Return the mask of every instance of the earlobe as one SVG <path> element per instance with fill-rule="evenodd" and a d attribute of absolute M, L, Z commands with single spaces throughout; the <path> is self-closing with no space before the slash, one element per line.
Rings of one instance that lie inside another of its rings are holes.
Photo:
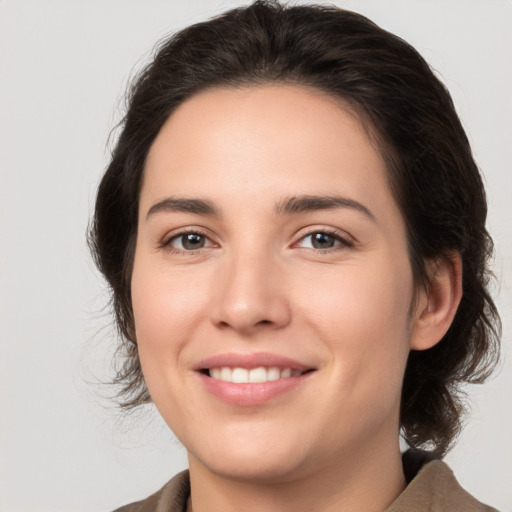
<path fill-rule="evenodd" d="M 462 262 L 459 252 L 452 252 L 446 256 L 429 262 L 427 268 L 429 282 L 426 290 L 422 290 L 418 299 L 413 321 L 410 344 L 411 350 L 426 350 L 438 343 L 447 332 L 454 318 L 462 296 Z"/>

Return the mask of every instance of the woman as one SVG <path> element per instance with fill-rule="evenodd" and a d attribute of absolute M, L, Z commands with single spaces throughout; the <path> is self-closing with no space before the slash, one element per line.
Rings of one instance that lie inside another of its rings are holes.
<path fill-rule="evenodd" d="M 482 181 L 449 95 L 414 48 L 356 13 L 327 7 L 283 7 L 275 3 L 258 2 L 185 30 L 165 42 L 131 89 L 129 107 L 113 157 L 99 188 L 91 240 L 97 262 L 112 289 L 118 325 L 126 343 L 127 360 L 118 380 L 124 385 L 126 408 L 152 401 L 188 452 L 189 472 L 178 475 L 153 497 L 119 509 L 125 512 L 163 510 L 319 510 L 492 510 L 465 493 L 440 458 L 448 451 L 460 429 L 461 404 L 456 391 L 462 383 L 484 381 L 497 355 L 499 320 L 487 287 L 492 242 L 485 228 L 486 204 Z M 399 445 L 400 431 L 411 449 L 401 456 Z"/>

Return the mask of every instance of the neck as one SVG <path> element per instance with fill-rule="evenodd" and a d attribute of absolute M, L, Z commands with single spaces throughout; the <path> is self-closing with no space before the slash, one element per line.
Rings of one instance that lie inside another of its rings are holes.
<path fill-rule="evenodd" d="M 383 512 L 405 488 L 405 482 L 398 442 L 393 450 L 387 450 L 381 453 L 353 453 L 340 457 L 331 465 L 303 474 L 299 470 L 285 478 L 260 480 L 235 478 L 230 475 L 224 475 L 212 472 L 194 457 L 189 456 L 191 484 L 191 498 L 189 502 L 189 510 L 196 512 L 237 512 L 241 510 L 252 512 L 264 510 L 268 512 L 304 512 L 314 510 L 320 512 L 363 510 L 367 512 Z"/>

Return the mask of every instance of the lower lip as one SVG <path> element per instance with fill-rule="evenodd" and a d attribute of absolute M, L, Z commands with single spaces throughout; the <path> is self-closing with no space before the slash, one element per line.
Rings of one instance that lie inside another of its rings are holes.
<path fill-rule="evenodd" d="M 207 390 L 220 400 L 231 405 L 244 406 L 248 407 L 262 405 L 281 395 L 294 389 L 298 386 L 310 376 L 312 372 L 308 372 L 299 376 L 280 379 L 259 383 L 246 383 L 238 384 L 215 379 L 203 374 L 199 374 Z"/>

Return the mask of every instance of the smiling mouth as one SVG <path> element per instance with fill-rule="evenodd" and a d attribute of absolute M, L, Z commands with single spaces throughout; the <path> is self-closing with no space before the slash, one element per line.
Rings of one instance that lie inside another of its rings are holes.
<path fill-rule="evenodd" d="M 300 371 L 289 368 L 267 367 L 258 367 L 250 369 L 239 367 L 230 367 L 225 366 L 203 369 L 202 373 L 214 379 L 226 382 L 239 384 L 256 383 L 263 383 L 283 379 L 287 379 L 300 376 L 313 370 Z"/>
<path fill-rule="evenodd" d="M 285 357 L 269 353 L 255 353 L 251 354 L 229 353 L 210 357 L 202 361 L 196 366 L 195 371 L 199 375 L 206 390 L 222 402 L 234 407 L 259 407 L 291 392 L 299 386 L 310 380 L 309 378 L 317 369 L 301 362 Z"/>

